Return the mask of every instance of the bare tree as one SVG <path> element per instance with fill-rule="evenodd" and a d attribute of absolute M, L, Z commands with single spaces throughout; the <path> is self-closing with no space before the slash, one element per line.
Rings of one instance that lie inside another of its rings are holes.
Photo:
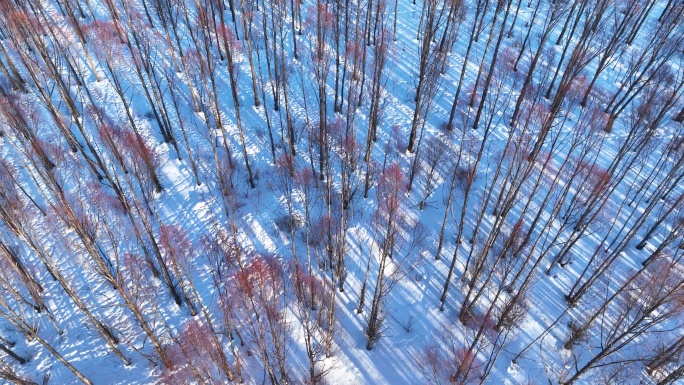
<path fill-rule="evenodd" d="M 367 316 L 367 325 L 365 329 L 366 349 L 371 350 L 373 346 L 380 338 L 385 328 L 384 321 L 387 315 L 384 305 L 387 296 L 395 284 L 408 273 L 415 262 L 415 253 L 420 250 L 421 244 L 425 236 L 420 225 L 407 214 L 405 204 L 405 178 L 397 164 L 389 166 L 381 176 L 378 186 L 378 208 L 374 218 L 375 234 L 374 239 L 378 249 L 378 264 L 370 310 Z M 358 308 L 359 312 L 364 307 L 362 294 Z M 368 277 L 368 268 L 364 284 Z M 374 256 L 371 252 L 369 259 Z"/>

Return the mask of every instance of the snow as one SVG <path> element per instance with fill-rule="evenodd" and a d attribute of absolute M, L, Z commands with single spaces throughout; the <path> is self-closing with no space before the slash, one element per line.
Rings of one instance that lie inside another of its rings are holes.
<path fill-rule="evenodd" d="M 371 351 L 367 350 L 364 335 L 380 252 L 374 236 L 373 215 L 378 204 L 374 187 L 367 200 L 362 197 L 363 179 L 350 213 L 350 226 L 346 234 L 347 250 L 345 291 L 337 293 L 333 355 L 324 361 L 329 384 L 420 384 L 428 381 L 417 367 L 427 345 L 448 346 L 440 335 L 449 324 L 465 348 L 475 329 L 458 322 L 458 313 L 469 287 L 461 280 L 467 257 L 479 251 L 498 220 L 488 209 L 480 221 L 476 214 L 494 177 L 496 164 L 510 136 L 518 133 L 507 125 L 520 85 L 510 74 L 502 79 L 501 104 L 491 115 L 492 125 L 467 209 L 462 244 L 455 244 L 463 194 L 455 190 L 440 261 L 434 258 L 450 182 L 446 167 L 438 167 L 437 186 L 423 211 L 417 210 L 425 182 L 421 173 L 410 193 L 405 193 L 407 214 L 428 229 L 428 237 L 411 262 L 400 267 L 393 260 L 384 276 L 405 275 L 382 301 L 387 315 L 383 336 Z M 151 210 L 157 211 L 163 225 L 177 225 L 185 230 L 198 257 L 191 262 L 192 280 L 212 319 L 219 319 L 218 294 L 200 241 L 228 230 L 233 222 L 238 225 L 239 244 L 253 256 L 264 254 L 289 262 L 295 249 L 301 264 L 308 262 L 303 226 L 296 231 L 294 249 L 289 231 L 277 225 L 288 213 L 286 193 L 278 187 L 266 127 L 266 107 L 277 141 L 284 130 L 284 107 L 275 112 L 269 87 L 260 107 L 253 106 L 249 64 L 244 52 L 239 53 L 239 95 L 246 150 L 256 177 L 257 188 L 249 190 L 226 65 L 215 58 L 220 109 L 224 126 L 216 130 L 214 118 L 194 111 L 184 72 L 172 73 L 184 94 L 178 95 L 182 120 L 198 164 L 201 186 L 197 184 L 184 149 L 179 160 L 172 145 L 162 141 L 140 83 L 131 68 L 119 68 L 131 106 L 130 111 L 146 143 L 153 146 L 164 191 L 153 196 Z M 154 348 L 110 285 L 97 275 L 74 230 L 31 207 L 26 211 L 37 239 L 96 317 L 114 328 L 121 339 L 120 349 L 133 363 L 127 367 L 113 354 L 91 323 L 49 276 L 38 257 L 17 237 L 7 235 L 26 256 L 45 290 L 43 298 L 63 333 L 58 333 L 45 315 L 31 315 L 40 334 L 94 384 L 142 384 L 162 382 L 162 368 L 151 364 Z M 569 311 L 564 299 L 595 251 L 614 241 L 616 234 L 591 226 L 572 249 L 572 262 L 563 268 L 556 266 L 548 277 L 543 271 L 572 233 L 556 216 L 534 251 L 551 250 L 539 266 L 528 296 L 529 308 L 522 324 L 512 329 L 486 383 L 505 384 L 559 382 L 559 373 L 572 372 L 572 353 L 563 348 L 569 319 L 579 319 L 594 308 L 592 297 Z M 399 4 L 396 42 L 388 65 L 384 97 L 385 109 L 371 158 L 382 166 L 387 142 L 395 139 L 400 151 L 389 151 L 387 164 L 395 161 L 407 172 L 414 156 L 404 151 L 411 124 L 418 73 L 416 32 L 421 15 L 421 3 L 401 0 Z M 307 128 L 317 129 L 317 86 L 308 51 L 315 43 L 312 26 L 305 25 L 304 36 L 297 36 L 300 62 L 288 57 L 290 108 L 297 132 L 297 169 L 317 165 L 316 150 L 312 161 L 308 155 Z M 466 49 L 474 1 L 465 2 L 468 10 L 427 121 L 423 145 L 430 136 L 446 137 L 452 149 L 466 148 L 466 158 L 474 159 L 483 134 L 464 122 L 450 134 L 441 128 L 448 117 Z M 18 372 L 38 383 L 48 377 L 51 384 L 76 383 L 76 377 L 36 341 L 28 341 L 0 318 L 0 336 L 17 343 L 13 350 L 30 361 L 20 366 L 1 355 Z M 624 234 L 644 210 L 651 192 L 639 189 L 662 148 L 645 155 L 646 169 L 634 167 L 605 206 L 606 218 L 625 225 Z M 126 112 L 109 79 L 96 82 L 72 28 L 51 0 L 42 2 L 67 35 L 63 42 L 76 51 L 89 89 L 99 107 L 115 121 L 126 122 Z M 155 279 L 154 298 L 158 309 L 142 309 L 159 334 L 177 336 L 191 318 L 187 306 L 176 307 L 161 281 Z M 237 199 L 235 217 L 226 216 L 211 149 L 227 139 L 236 166 L 235 193 Z M 29 176 L 33 168 L 19 164 L 18 138 L 8 135 L 0 139 L 0 158 L 13 162 L 24 185 L 43 208 L 51 206 L 44 186 Z M 632 240 L 604 280 L 607 288 L 622 283 L 655 248 L 652 244 L 639 251 Z M 550 182 L 570 150 L 566 146 L 583 111 L 577 108 L 558 115 L 567 119 L 554 149 L 547 170 L 537 169 Z M 294 384 L 305 378 L 308 369 L 300 321 L 290 307 L 288 314 L 291 330 L 291 368 Z M 545 187 L 528 197 L 536 172 L 525 185 L 503 229 L 509 233 L 519 216 L 529 224 L 547 191 Z M 64 181 L 70 199 L 77 199 L 88 179 L 85 163 L 67 164 L 78 156 L 66 152 L 56 172 Z M 597 149 L 598 164 L 608 167 L 628 134 L 627 116 L 617 122 L 611 134 L 602 133 Z M 460 97 L 466 100 L 479 69 L 490 25 L 486 25 L 470 56 Z M 595 88 L 611 94 L 619 88 L 627 63 L 615 62 L 601 76 Z M 532 13 L 523 0 L 512 38 L 505 39 L 501 49 L 519 44 Z M 444 312 L 439 310 L 441 291 L 455 250 L 459 255 Z M 369 112 L 367 96 L 355 117 L 360 140 L 365 138 Z M 142 253 L 130 230 L 116 244 L 124 251 Z M 371 269 L 364 310 L 356 312 L 369 256 Z M 333 120 L 334 60 L 328 77 L 328 118 Z M 173 65 L 162 43 L 154 49 L 160 67 Z M 303 219 L 305 210 L 301 191 L 292 194 L 295 212 Z M 258 383 L 269 378 L 256 369 L 244 376 L 248 383 Z M 106 19 L 107 11 L 102 1 L 89 1 L 98 18 Z M 321 187 L 312 218 L 323 215 L 324 188 Z M 668 123 L 657 135 L 664 140 L 681 130 Z M 185 50 L 191 46 L 187 26 L 179 25 Z M 635 206 L 618 207 L 621 201 L 643 193 Z M 665 3 L 660 1 L 650 13 L 649 23 L 661 13 Z M 305 20 L 316 4 L 308 0 L 301 5 Z M 475 114 L 463 101 L 457 111 L 459 115 Z M 39 135 L 45 140 L 57 134 L 52 125 Z M 329 281 L 330 271 L 315 267 L 315 274 Z M 555 64 L 558 58 L 542 57 L 539 67 Z M 524 74 L 531 55 L 524 55 L 518 72 Z M 72 92 L 85 100 L 83 87 L 72 85 Z M 495 294 L 490 289 L 482 295 L 487 306 Z M 547 46 L 551 48 L 563 24 L 558 25 Z M 287 143 L 278 140 L 276 151 L 286 153 Z M 547 205 L 541 223 L 551 220 L 552 214 Z M 389 4 L 384 21 L 391 22 L 393 4 Z M 123 54 L 119 67 L 130 65 L 128 54 Z M 642 371 L 632 382 L 650 381 Z M 245 358 L 252 369 L 258 366 L 257 358 Z M 535 342 L 514 364 L 512 360 L 531 343 Z M 268 73 L 261 44 L 261 69 Z M 105 67 L 97 68 L 100 78 L 107 79 Z M 292 41 L 288 34 L 285 48 L 290 55 Z M 334 188 L 340 189 L 340 176 L 334 175 Z M 88 133 L 96 143 L 99 137 L 95 129 Z M 591 77 L 595 68 L 590 65 L 583 73 Z M 565 233 L 556 240 L 552 236 L 563 227 Z M 137 188 L 122 181 L 128 192 Z M 533 31 L 529 45 L 538 44 Z M 37 95 L 25 97 L 38 105 Z M 668 234 L 657 234 L 655 240 L 661 241 Z M 260 26 L 260 10 L 253 28 Z M 570 196 L 577 194 L 576 186 L 570 187 Z M 121 181 L 134 180 L 120 173 Z M 226 353 L 231 342 L 224 338 Z M 470 243 L 477 225 L 478 236 Z M 589 375 L 579 380 L 592 383 Z M 10 233 L 1 224 L 0 233 Z M 116 161 L 106 156 L 107 165 Z M 556 189 L 566 188 L 563 180 Z M 237 347 L 246 356 L 246 347 Z M 541 13 L 549 9 L 545 1 Z M 125 221 L 123 215 L 112 221 Z"/>

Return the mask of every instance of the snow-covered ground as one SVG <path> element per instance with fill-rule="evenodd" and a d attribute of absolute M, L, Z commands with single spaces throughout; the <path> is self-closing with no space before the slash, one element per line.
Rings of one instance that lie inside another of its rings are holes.
<path fill-rule="evenodd" d="M 651 383 L 682 366 L 684 348 L 672 353 L 661 374 L 647 375 L 646 367 L 655 354 L 682 337 L 684 278 L 680 263 L 682 149 L 676 145 L 684 128 L 672 119 L 682 108 L 682 46 L 659 68 L 629 73 L 642 52 L 649 52 L 663 10 L 676 6 L 665 1 L 485 1 L 474 1 L 399 0 L 388 3 L 374 20 L 390 39 L 380 98 L 382 110 L 371 157 L 371 189 L 364 199 L 365 153 L 372 99 L 373 74 L 379 44 L 367 45 L 363 98 L 357 109 L 345 98 L 341 112 L 334 109 L 337 68 L 344 93 L 359 92 L 360 80 L 352 75 L 353 57 L 366 43 L 351 36 L 378 12 L 376 1 L 301 2 L 301 35 L 293 32 L 289 1 L 234 1 L 236 24 L 227 7 L 224 16 L 234 62 L 241 121 L 237 121 L 221 34 L 202 35 L 197 7 L 213 13 L 218 1 L 178 2 L 176 22 L 163 21 L 154 1 L 114 0 L 123 31 L 135 25 L 137 37 L 128 31 L 128 47 L 119 40 L 106 0 L 80 1 L 82 19 L 74 1 L 26 1 L 42 7 L 33 26 L 51 24 L 41 35 L 59 67 L 49 68 L 37 50 L 20 52 L 5 35 L 2 63 L 16 62 L 28 90 L 3 93 L 0 131 L 1 189 L 0 234 L 3 302 L 0 307 L 0 343 L 28 361 L 24 364 L 2 352 L 0 373 L 14 373 L 36 383 L 77 383 L 79 378 L 44 345 L 48 344 L 93 384 L 205 383 L 225 381 L 215 363 L 203 373 L 200 362 L 216 360 L 211 345 L 219 340 L 224 361 L 248 383 L 305 383 L 309 377 L 304 313 L 297 307 L 295 269 L 309 269 L 322 282 L 323 308 L 305 313 L 321 319 L 312 344 L 321 350 L 328 331 L 332 337 L 330 354 L 315 353 L 326 384 L 486 383 L 491 384 L 564 383 L 596 356 L 596 366 L 577 379 L 579 383 Z M 442 73 L 435 77 L 416 152 L 407 151 L 419 84 L 421 39 L 430 5 L 442 13 L 431 49 L 437 49 L 450 7 L 462 6 Z M 559 67 L 554 89 L 564 81 L 564 69 L 592 12 L 604 12 L 584 56 L 597 55 L 580 68 L 541 148 L 534 149 L 555 97 L 542 97 Z M 330 185 L 319 174 L 319 90 L 315 54 L 319 27 L 327 32 L 327 107 Z M 598 78 L 586 107 L 579 105 L 617 22 L 629 14 L 639 15 L 648 10 L 633 44 L 621 43 Z M 176 305 L 162 277 L 152 277 L 149 265 L 157 252 L 168 266 L 177 289 L 196 306 Z M 551 27 L 515 125 L 510 124 L 513 109 L 548 22 Z M 10 263 L 12 250 L 44 290 L 38 294 L 48 308 L 38 313 L 21 273 Z M 115 354 L 89 317 L 66 292 L 67 288 L 118 337 L 117 347 L 130 365 Z M 383 191 L 392 166 L 408 178 L 417 153 L 420 157 L 411 191 Z M 163 98 L 178 149 L 165 142 L 149 100 Z M 397 242 L 389 259 L 382 260 L 389 206 L 398 209 Z M 378 290 L 382 336 L 369 351 L 365 332 Z M 521 291 L 520 316 L 510 327 L 494 328 L 505 303 Z M 287 98 L 275 111 L 271 75 L 278 64 L 287 74 Z M 131 298 L 169 356 L 163 361 L 123 297 Z M 612 95 L 638 92 L 607 131 Z M 335 20 L 344 18 L 344 6 L 349 7 L 349 37 L 340 29 L 340 68 L 335 65 Z M 52 100 L 62 122 L 83 147 L 73 153 L 45 101 Z M 2 10 L 3 32 L 16 23 L 31 27 L 22 10 Z M 16 104 L 35 139 L 31 142 L 8 117 Z M 285 9 L 283 35 L 264 38 L 278 9 Z M 276 288 L 260 306 L 248 301 L 247 280 L 256 290 Z M 337 291 L 339 255 L 329 259 L 328 241 L 344 257 L 344 291 Z M 283 283 L 254 265 L 272 258 L 282 270 Z M 600 271 L 573 307 L 565 300 L 595 271 Z M 214 68 L 205 68 L 195 47 L 210 41 Z M 55 167 L 43 174 L 32 143 L 46 151 Z M 26 339 L 12 319 L 24 319 L 43 341 Z M 61 5 L 73 8 L 87 43 L 83 44 Z M 574 345 L 565 346 L 573 326 L 592 320 Z M 93 256 L 105 255 L 116 282 L 108 281 Z M 472 128 L 490 69 L 491 75 L 478 129 Z M 150 155 L 163 190 L 155 191 L 145 157 Z M 680 18 L 666 38 L 681 44 L 684 24 Z M 329 331 L 324 313 L 334 292 L 334 330 Z M 270 377 L 262 353 L 285 364 Z M 460 82 L 460 96 L 453 127 L 445 127 Z M 288 118 L 294 130 L 296 155 L 289 164 Z M 190 332 L 193 324 L 214 328 L 216 339 Z M 355 191 L 347 209 L 341 209 L 342 189 L 350 184 Z M 125 211 L 109 179 L 117 180 L 129 202 Z M 254 70 L 249 65 L 245 26 L 251 27 Z M 432 172 L 428 157 L 441 144 L 445 151 Z M 151 57 L 130 58 L 137 45 L 150 46 Z M 39 77 L 31 77 L 21 58 L 34 58 Z M 343 247 L 328 238 L 344 222 Z M 472 27 L 482 17 L 482 29 L 469 51 Z M 645 247 L 636 247 L 654 223 L 659 225 Z M 149 73 L 136 74 L 134 61 L 150 62 Z M 112 173 L 98 180 L 92 171 L 99 163 Z M 77 117 L 64 102 L 66 89 L 76 102 Z M 254 106 L 252 76 L 256 78 L 261 106 Z M 67 287 L 51 277 L 48 267 L 61 272 Z M 439 260 L 434 259 L 444 222 L 444 241 Z M 244 154 L 248 157 L 255 187 L 250 189 Z M 256 329 L 277 318 L 277 331 Z M 68 83 L 64 90 L 56 86 L 54 70 Z M 212 95 L 207 73 L 214 74 L 217 101 Z M 472 314 L 462 315 L 463 300 L 472 301 Z M 447 278 L 450 283 L 442 311 L 440 301 Z M 161 84 L 162 95 L 152 94 L 152 81 Z M 434 190 L 419 209 L 427 184 Z M 194 23 L 189 30 L 180 2 Z M 348 180 L 339 172 L 353 162 Z M 556 7 L 562 7 L 555 22 L 548 21 Z M 258 335 L 276 337 L 259 346 Z M 12 89 L 6 74 L 1 77 L 4 89 Z M 202 100 L 202 112 L 195 111 L 194 98 Z M 657 263 L 641 266 L 653 254 Z M 468 107 L 476 80 L 479 89 Z M 66 56 L 80 68 L 68 68 Z M 642 73 L 655 76 L 633 82 Z M 521 47 L 526 50 L 514 70 Z M 113 145 L 104 142 L 109 131 Z"/>

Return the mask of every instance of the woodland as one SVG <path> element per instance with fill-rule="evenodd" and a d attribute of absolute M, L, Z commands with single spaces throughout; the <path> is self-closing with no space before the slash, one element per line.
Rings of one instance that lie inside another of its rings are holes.
<path fill-rule="evenodd" d="M 17 384 L 543 384 L 677 384 L 684 380 L 684 103 L 684 2 L 677 0 L 0 0 L 0 383 Z"/>

